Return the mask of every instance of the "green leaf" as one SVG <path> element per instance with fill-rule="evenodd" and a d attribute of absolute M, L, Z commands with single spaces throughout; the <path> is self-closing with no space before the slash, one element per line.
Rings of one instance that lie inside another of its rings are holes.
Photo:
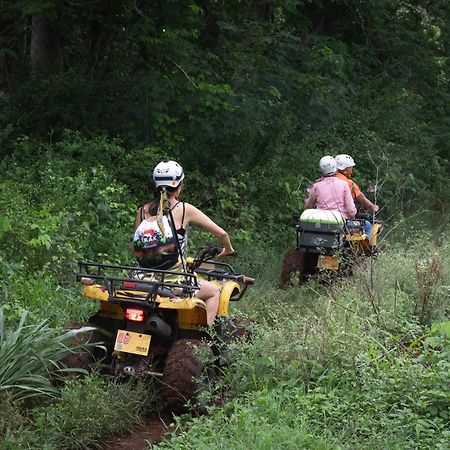
<path fill-rule="evenodd" d="M 0 238 L 8 231 L 11 229 L 11 222 L 6 217 L 0 216 Z"/>
<path fill-rule="evenodd" d="M 432 326 L 432 332 L 436 332 L 437 333 L 446 335 L 446 337 L 450 338 L 450 321 L 446 321 L 444 322 L 438 323 L 434 323 Z"/>
<path fill-rule="evenodd" d="M 276 87 L 272 86 L 270 86 L 269 90 L 269 94 L 276 98 L 280 98 L 281 97 L 281 93 L 280 92 Z"/>
<path fill-rule="evenodd" d="M 0 393 L 6 391 L 10 393 L 13 400 L 23 400 L 30 397 L 41 396 L 57 397 L 60 390 L 52 384 L 52 373 L 68 371 L 59 361 L 78 349 L 85 347 L 82 345 L 68 345 L 76 334 L 91 331 L 92 327 L 86 327 L 66 332 L 50 328 L 46 321 L 38 324 L 24 326 L 28 311 L 24 311 L 15 331 L 6 330 L 3 308 L 0 308 L 0 359 L 2 363 L 0 367 Z M 86 372 L 80 369 L 72 369 L 72 371 Z"/>

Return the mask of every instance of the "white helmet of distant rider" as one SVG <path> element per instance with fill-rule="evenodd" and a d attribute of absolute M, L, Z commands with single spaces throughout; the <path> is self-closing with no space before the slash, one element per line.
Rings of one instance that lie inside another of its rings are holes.
<path fill-rule="evenodd" d="M 337 165 L 337 169 L 340 170 L 344 170 L 350 167 L 354 167 L 355 166 L 355 162 L 354 160 L 350 155 L 346 154 L 340 154 L 335 157 L 335 158 Z"/>
<path fill-rule="evenodd" d="M 334 157 L 328 155 L 321 158 L 319 164 L 320 169 L 323 176 L 327 177 L 328 176 L 332 176 L 336 173 L 337 167 L 336 161 Z"/>
<path fill-rule="evenodd" d="M 155 184 L 157 188 L 163 186 L 175 188 L 181 183 L 184 178 L 184 173 L 183 169 L 180 164 L 172 160 L 167 161 L 163 161 L 156 165 L 153 172 L 153 177 Z"/>

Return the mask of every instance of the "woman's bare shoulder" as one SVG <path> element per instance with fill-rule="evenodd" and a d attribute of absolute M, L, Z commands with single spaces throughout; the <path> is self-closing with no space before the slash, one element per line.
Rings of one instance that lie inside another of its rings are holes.
<path fill-rule="evenodd" d="M 198 222 L 196 221 L 201 220 L 205 217 L 207 217 L 200 209 L 193 205 L 189 203 L 185 202 L 184 204 L 185 210 L 185 216 L 188 222 L 191 221 Z"/>

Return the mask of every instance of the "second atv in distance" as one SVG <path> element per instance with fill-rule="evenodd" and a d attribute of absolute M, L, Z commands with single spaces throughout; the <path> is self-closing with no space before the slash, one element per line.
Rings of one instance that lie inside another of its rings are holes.
<path fill-rule="evenodd" d="M 383 227 L 383 221 L 372 219 L 372 232 L 370 237 L 364 233 L 364 222 L 369 218 L 365 215 L 359 215 L 357 219 L 353 219 L 350 228 L 339 211 L 308 209 L 292 217 L 292 224 L 296 232 L 296 248 L 288 252 L 283 261 L 281 276 L 281 286 L 289 285 L 295 277 L 301 283 L 306 281 L 309 277 L 318 273 L 323 270 L 344 274 L 350 271 L 354 258 L 360 256 L 370 256 L 377 252 L 378 244 L 378 239 Z"/>

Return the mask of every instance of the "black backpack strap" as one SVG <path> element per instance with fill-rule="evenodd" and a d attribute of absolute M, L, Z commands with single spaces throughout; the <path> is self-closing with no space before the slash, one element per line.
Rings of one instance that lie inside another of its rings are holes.
<path fill-rule="evenodd" d="M 178 250 L 182 264 L 184 274 L 185 273 L 187 273 L 186 263 L 183 256 L 184 256 L 182 250 L 175 224 L 172 212 L 172 208 L 168 210 L 169 221 L 173 235 L 174 235 Z"/>
<path fill-rule="evenodd" d="M 171 211 L 179 204 L 181 203 L 182 205 L 182 216 L 180 228 L 184 228 L 183 225 L 184 225 L 185 213 L 186 209 L 185 208 L 185 202 L 178 201 L 178 202 L 174 204 L 172 208 L 169 210 Z"/>
<path fill-rule="evenodd" d="M 184 226 L 185 210 L 185 202 L 182 202 L 182 206 L 183 210 L 182 214 L 181 227 L 182 228 L 184 228 L 183 224 Z"/>

